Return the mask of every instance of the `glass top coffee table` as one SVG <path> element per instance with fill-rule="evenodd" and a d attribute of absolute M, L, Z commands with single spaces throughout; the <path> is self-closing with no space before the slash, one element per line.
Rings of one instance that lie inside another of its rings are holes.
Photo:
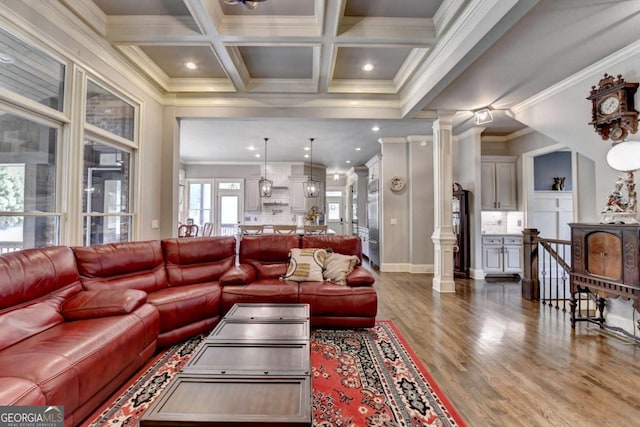
<path fill-rule="evenodd" d="M 159 426 L 233 425 L 238 426 L 260 425 L 265 426 L 311 426 L 311 399 L 309 306 L 305 304 L 236 304 L 232 308 L 205 340 L 182 370 L 171 382 L 142 417 L 140 427 Z"/>

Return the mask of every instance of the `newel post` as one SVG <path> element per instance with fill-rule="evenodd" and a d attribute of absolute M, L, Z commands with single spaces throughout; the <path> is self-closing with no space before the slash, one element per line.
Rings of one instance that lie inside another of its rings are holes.
<path fill-rule="evenodd" d="M 522 231 L 523 235 L 523 267 L 522 290 L 522 298 L 529 300 L 539 300 L 538 258 L 538 239 L 539 233 L 538 229 L 528 228 Z"/>

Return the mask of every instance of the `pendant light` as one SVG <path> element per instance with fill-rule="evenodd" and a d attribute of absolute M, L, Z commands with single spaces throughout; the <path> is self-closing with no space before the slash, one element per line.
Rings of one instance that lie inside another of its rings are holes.
<path fill-rule="evenodd" d="M 315 138 L 310 138 L 310 176 L 306 183 L 305 188 L 305 196 L 309 198 L 314 198 L 319 196 L 321 182 L 313 179 L 313 154 L 312 145 Z"/>
<path fill-rule="evenodd" d="M 269 138 L 264 138 L 264 143 L 265 147 L 264 152 L 264 175 L 259 181 L 259 193 L 261 197 L 271 197 L 272 191 L 273 181 L 267 179 L 267 143 Z"/>

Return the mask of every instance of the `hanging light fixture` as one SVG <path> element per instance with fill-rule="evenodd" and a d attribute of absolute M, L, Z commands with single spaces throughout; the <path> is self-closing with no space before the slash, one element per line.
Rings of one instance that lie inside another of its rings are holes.
<path fill-rule="evenodd" d="M 261 1 L 262 2 L 267 0 L 224 0 L 224 4 L 231 5 L 242 4 L 248 8 L 249 9 L 255 9 Z"/>
<path fill-rule="evenodd" d="M 261 197 L 271 197 L 272 191 L 273 181 L 267 179 L 267 143 L 269 138 L 264 138 L 264 143 L 265 147 L 264 152 L 264 175 L 259 181 L 259 192 Z"/>
<path fill-rule="evenodd" d="M 305 188 L 305 196 L 309 198 L 314 198 L 319 196 L 321 182 L 313 179 L 313 154 L 312 145 L 315 138 L 310 138 L 310 174 L 309 178 L 306 183 Z"/>

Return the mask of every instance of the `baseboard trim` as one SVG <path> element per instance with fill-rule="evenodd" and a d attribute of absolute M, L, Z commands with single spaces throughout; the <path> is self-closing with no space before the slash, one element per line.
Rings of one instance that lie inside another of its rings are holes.
<path fill-rule="evenodd" d="M 483 270 L 481 269 L 471 269 L 469 270 L 470 274 L 470 278 L 478 280 L 482 280 L 485 278 L 485 274 Z"/>
<path fill-rule="evenodd" d="M 433 265 L 425 264 L 420 264 L 416 265 L 411 263 L 410 268 L 410 273 L 423 273 L 432 274 L 434 271 L 434 267 Z"/>
<path fill-rule="evenodd" d="M 398 263 L 382 263 L 380 266 L 380 272 L 405 272 L 414 274 L 433 273 L 434 269 L 434 266 L 429 264 L 420 264 Z"/>

